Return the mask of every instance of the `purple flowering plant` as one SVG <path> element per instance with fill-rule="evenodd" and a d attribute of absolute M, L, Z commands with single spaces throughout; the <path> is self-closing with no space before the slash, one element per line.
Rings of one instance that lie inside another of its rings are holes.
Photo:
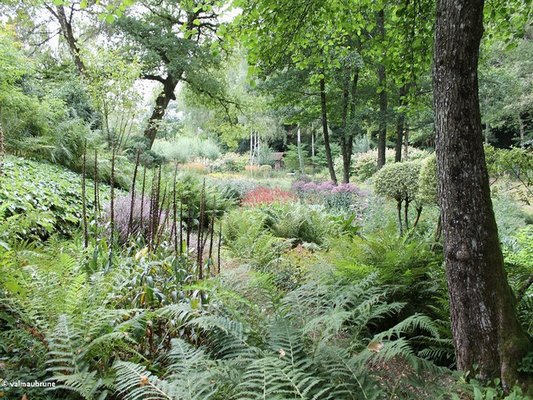
<path fill-rule="evenodd" d="M 298 180 L 292 183 L 292 190 L 297 194 L 300 199 L 309 203 L 322 204 L 331 209 L 346 211 L 353 211 L 360 210 L 364 204 L 368 194 L 355 185 L 350 183 L 343 183 L 336 185 L 332 181 L 318 182 L 313 182 L 307 177 L 302 177 Z"/>

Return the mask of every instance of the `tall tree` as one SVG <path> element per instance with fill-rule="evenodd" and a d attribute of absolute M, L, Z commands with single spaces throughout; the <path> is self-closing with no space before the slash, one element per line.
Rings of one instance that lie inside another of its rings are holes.
<path fill-rule="evenodd" d="M 154 141 L 160 124 L 171 101 L 176 99 L 175 92 L 178 83 L 185 82 L 195 90 L 208 95 L 220 102 L 226 101 L 221 85 L 212 78 L 210 70 L 218 62 L 219 47 L 210 45 L 219 43 L 217 32 L 219 25 L 219 7 L 222 3 L 216 0 L 196 1 L 164 0 L 147 0 L 138 3 L 138 7 L 130 9 L 124 17 L 117 19 L 117 25 L 126 35 L 135 51 L 144 62 L 142 78 L 160 83 L 162 87 L 155 101 L 155 105 L 144 132 L 150 148 Z"/>
<path fill-rule="evenodd" d="M 437 0 L 437 11 L 434 56 L 434 102 L 436 126 L 436 148 L 446 267 L 450 302 L 452 326 L 458 369 L 475 371 L 481 379 L 500 377 L 505 390 L 524 378 L 518 371 L 518 364 L 532 345 L 517 319 L 514 296 L 507 281 L 490 194 L 488 174 L 485 161 L 478 92 L 478 79 L 477 74 L 479 47 L 483 32 L 483 0 Z"/>
<path fill-rule="evenodd" d="M 377 167 L 380 168 L 385 165 L 387 125 L 387 113 L 388 103 L 385 62 L 385 46 L 381 46 L 382 57 L 378 64 L 377 71 L 378 80 L 379 102 L 380 116 L 378 134 L 378 154 Z M 377 13 L 377 28 L 380 41 L 383 43 L 385 39 L 386 30 L 385 29 L 385 11 L 383 7 Z"/>

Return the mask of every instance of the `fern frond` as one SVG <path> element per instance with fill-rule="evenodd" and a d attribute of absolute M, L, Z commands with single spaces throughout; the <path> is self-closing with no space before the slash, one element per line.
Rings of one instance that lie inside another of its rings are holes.
<path fill-rule="evenodd" d="M 380 392 L 377 388 L 376 383 L 371 380 L 366 367 L 363 362 L 350 355 L 347 349 L 334 346 L 324 345 L 317 348 L 315 355 L 314 362 L 319 365 L 321 373 L 328 378 L 332 388 L 329 399 L 344 399 L 357 400 L 361 399 L 368 400 L 377 398 Z"/>
<path fill-rule="evenodd" d="M 202 349 L 198 349 L 181 339 L 173 339 L 171 342 L 171 349 L 166 356 L 171 362 L 169 369 L 170 375 L 175 375 L 186 374 L 197 369 L 201 366 L 205 366 L 207 363 L 207 357 Z"/>
<path fill-rule="evenodd" d="M 115 388 L 120 395 L 126 400 L 171 400 L 179 398 L 174 395 L 178 392 L 178 388 L 166 381 L 160 379 L 153 375 L 143 366 L 128 362 L 119 361 L 114 364 L 113 368 L 116 372 Z"/>
<path fill-rule="evenodd" d="M 268 343 L 269 348 L 274 354 L 278 354 L 280 359 L 288 363 L 293 368 L 306 368 L 310 365 L 310 360 L 305 352 L 305 346 L 302 335 L 302 331 L 297 329 L 287 321 L 282 319 L 275 319 L 271 325 L 269 334 Z"/>
<path fill-rule="evenodd" d="M 393 337 L 399 337 L 403 334 L 416 331 L 418 329 L 423 330 L 427 332 L 432 336 L 436 338 L 440 338 L 440 334 L 438 328 L 432 319 L 422 314 L 416 313 L 403 320 L 390 329 L 379 334 L 374 337 L 374 340 L 378 340 L 380 341 L 386 338 L 389 340 Z"/>
<path fill-rule="evenodd" d="M 232 358 L 251 359 L 259 351 L 248 343 L 245 328 L 242 323 L 233 320 L 223 316 L 210 315 L 206 315 L 192 319 L 189 323 L 189 325 L 205 332 L 207 335 L 211 344 L 210 347 L 219 358 L 224 359 Z"/>
<path fill-rule="evenodd" d="M 185 324 L 195 317 L 199 317 L 199 311 L 193 309 L 189 303 L 179 303 L 162 307 L 155 311 L 155 315 L 161 317 L 166 318 L 175 322 L 178 326 Z"/>
<path fill-rule="evenodd" d="M 364 350 L 356 356 L 357 361 L 364 364 L 368 362 L 375 363 L 392 360 L 397 357 L 400 357 L 404 359 L 410 359 L 414 357 L 414 353 L 408 341 L 404 338 L 398 338 L 400 339 L 381 343 L 381 347 L 379 351 L 373 352 L 367 349 Z"/>
<path fill-rule="evenodd" d="M 329 387 L 324 388 L 322 380 L 314 376 L 310 375 L 299 369 L 293 368 L 282 361 L 278 358 L 270 357 L 266 357 L 254 361 L 248 367 L 243 376 L 243 381 L 238 388 L 238 396 L 236 399 L 248 400 L 265 399 L 263 400 L 277 399 L 281 400 L 290 399 L 303 399 L 308 400 L 325 398 Z"/>
<path fill-rule="evenodd" d="M 49 358 L 47 371 L 53 373 L 53 380 L 59 383 L 53 390 L 66 389 L 80 394 L 84 399 L 91 400 L 100 394 L 104 381 L 97 377 L 97 371 L 88 372 L 88 367 L 83 360 L 84 355 L 86 351 L 83 345 L 83 340 L 82 333 L 73 326 L 66 315 L 61 315 L 58 320 L 57 326 L 48 339 L 49 350 L 48 355 Z"/>

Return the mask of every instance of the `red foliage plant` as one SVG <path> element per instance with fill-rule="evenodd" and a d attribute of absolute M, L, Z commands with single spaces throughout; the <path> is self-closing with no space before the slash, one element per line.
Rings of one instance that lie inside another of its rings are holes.
<path fill-rule="evenodd" d="M 292 201 L 296 200 L 296 196 L 292 193 L 278 188 L 258 187 L 247 193 L 244 197 L 242 201 L 242 205 L 249 206 L 255 206 L 265 204 L 279 203 L 283 203 Z"/>

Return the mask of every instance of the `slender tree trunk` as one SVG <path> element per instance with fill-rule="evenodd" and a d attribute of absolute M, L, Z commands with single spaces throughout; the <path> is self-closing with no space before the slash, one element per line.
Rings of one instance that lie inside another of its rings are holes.
<path fill-rule="evenodd" d="M 249 164 L 252 165 L 253 165 L 253 158 L 254 138 L 253 131 L 251 131 L 250 134 L 250 139 Z"/>
<path fill-rule="evenodd" d="M 257 165 L 259 165 L 261 164 L 260 155 L 260 141 L 259 132 L 256 132 L 256 141 L 255 139 L 256 145 L 256 155 Z"/>
<path fill-rule="evenodd" d="M 406 162 L 408 160 L 409 154 L 409 127 L 408 123 L 405 123 L 404 129 L 404 133 L 403 137 L 404 141 L 404 151 L 403 158 Z"/>
<path fill-rule="evenodd" d="M 399 227 L 400 235 L 402 235 L 403 234 L 402 219 L 401 211 L 402 207 L 402 200 L 397 200 L 397 214 Z"/>
<path fill-rule="evenodd" d="M 321 113 L 322 124 L 326 157 L 327 164 L 331 180 L 335 184 L 337 184 L 337 179 L 334 168 L 331 150 L 330 143 L 329 133 L 328 129 L 327 108 L 327 102 L 325 86 L 325 82 L 324 78 L 320 80 Z"/>
<path fill-rule="evenodd" d="M 482 130 L 479 104 L 477 71 L 479 47 L 483 31 L 483 0 L 438 0 L 435 41 L 434 74 L 433 78 L 436 131 L 436 145 L 440 202 L 442 213 L 445 258 L 450 302 L 451 320 L 458 368 L 463 371 L 470 370 L 475 371 L 481 379 L 500 378 L 505 390 L 526 378 L 517 371 L 519 362 L 531 347 L 528 339 L 517 319 L 514 296 L 507 281 L 490 194 L 489 181 L 484 155 Z"/>
<path fill-rule="evenodd" d="M 349 183 L 350 175 L 350 166 L 351 152 L 348 147 L 348 134 L 349 136 L 348 127 L 348 116 L 350 93 L 349 87 L 350 83 L 350 79 L 348 75 L 344 80 L 343 87 L 342 109 L 341 116 L 342 121 L 341 124 L 341 136 L 340 140 L 342 157 L 343 161 L 343 183 Z"/>
<path fill-rule="evenodd" d="M 145 138 L 147 138 L 149 142 L 149 148 L 151 148 L 156 137 L 160 122 L 161 122 L 165 114 L 167 108 L 170 101 L 176 99 L 174 92 L 179 80 L 175 79 L 170 75 L 163 81 L 163 89 L 156 99 L 155 106 L 151 115 L 144 133 Z"/>
<path fill-rule="evenodd" d="M 359 70 L 356 70 L 352 78 L 350 107 L 349 121 L 348 128 L 348 132 L 346 140 L 346 152 L 349 156 L 344 161 L 344 170 L 347 175 L 346 183 L 348 183 L 350 177 L 354 137 L 356 133 L 356 114 L 357 92 L 359 77 Z"/>
<path fill-rule="evenodd" d="M 299 126 L 298 125 L 297 132 L 297 148 L 298 152 L 299 164 L 301 174 L 304 174 L 304 164 L 302 155 L 301 142 L 301 130 Z"/>
<path fill-rule="evenodd" d="M 378 79 L 378 85 L 380 89 L 379 98 L 380 116 L 378 138 L 378 156 L 377 165 L 378 169 L 384 166 L 386 161 L 386 144 L 387 122 L 387 112 L 388 104 L 386 85 L 386 72 L 384 62 L 382 59 L 378 67 L 377 73 Z M 377 20 L 378 34 L 383 42 L 385 35 L 385 25 L 384 8 L 377 13 Z"/>
<path fill-rule="evenodd" d="M 312 162 L 313 174 L 315 171 L 315 138 L 314 127 L 312 132 L 311 139 L 311 158 Z"/>
<path fill-rule="evenodd" d="M 403 140 L 405 125 L 405 113 L 400 109 L 398 113 L 396 130 L 397 136 L 395 148 L 395 162 L 401 162 L 402 158 L 402 150 Z M 400 89 L 399 96 L 399 108 L 403 107 L 405 104 L 405 97 L 407 93 L 407 86 L 403 85 Z"/>
<path fill-rule="evenodd" d="M 489 143 L 490 125 L 487 121 L 485 124 L 484 138 L 484 142 L 487 146 Z"/>

